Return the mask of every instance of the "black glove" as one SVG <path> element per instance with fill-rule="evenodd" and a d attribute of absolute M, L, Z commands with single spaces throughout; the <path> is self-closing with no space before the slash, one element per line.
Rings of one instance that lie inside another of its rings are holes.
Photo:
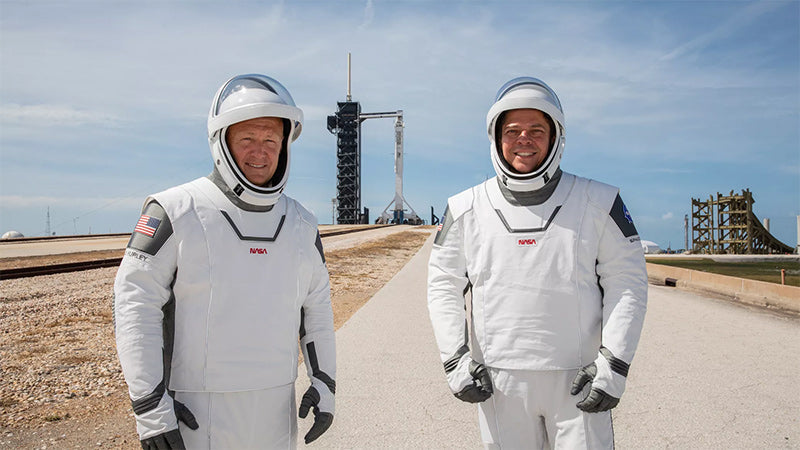
<path fill-rule="evenodd" d="M 140 441 L 143 450 L 172 450 L 170 449 L 183 450 L 186 448 L 181 435 L 179 429 L 174 429 L 148 438 Z M 199 426 L 194 416 L 188 408 L 180 402 L 173 400 L 175 415 L 177 420 L 183 423 L 192 430 L 197 430 Z"/>
<path fill-rule="evenodd" d="M 299 418 L 306 418 L 310 409 L 313 409 L 314 416 L 314 422 L 311 428 L 304 437 L 305 444 L 311 443 L 324 433 L 331 425 L 333 420 L 333 414 L 329 412 L 322 412 L 319 407 L 320 399 L 320 395 L 316 388 L 311 386 L 302 397 L 299 409 Z"/>
<path fill-rule="evenodd" d="M 618 406 L 619 398 L 611 396 L 600 388 L 592 387 L 588 395 L 582 400 L 575 405 L 580 409 L 590 413 L 606 411 Z M 597 374 L 597 367 L 595 361 L 579 370 L 573 382 L 570 394 L 575 395 L 582 391 L 585 385 L 594 381 Z"/>
<path fill-rule="evenodd" d="M 181 450 L 185 450 L 186 448 L 178 428 L 140 441 L 143 450 L 169 450 L 174 449 Z"/>
<path fill-rule="evenodd" d="M 460 391 L 454 394 L 459 400 L 470 403 L 478 403 L 487 400 L 493 394 L 493 388 L 490 375 L 485 366 L 470 359 L 469 372 L 473 379 L 472 383 L 466 386 Z"/>

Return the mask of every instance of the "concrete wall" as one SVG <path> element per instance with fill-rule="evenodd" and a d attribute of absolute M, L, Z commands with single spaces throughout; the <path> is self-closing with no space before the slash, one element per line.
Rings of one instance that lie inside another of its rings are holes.
<path fill-rule="evenodd" d="M 781 310 L 795 314 L 800 314 L 800 287 L 791 286 L 734 277 L 663 265 L 651 263 L 647 263 L 648 276 L 653 283 L 664 284 L 667 278 L 674 280 L 676 287 L 697 290 L 721 295 L 745 303 Z"/>

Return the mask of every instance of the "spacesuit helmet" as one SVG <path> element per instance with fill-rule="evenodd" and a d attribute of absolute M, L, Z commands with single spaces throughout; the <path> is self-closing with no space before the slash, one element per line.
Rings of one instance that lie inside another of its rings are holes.
<path fill-rule="evenodd" d="M 565 143 L 565 127 L 563 111 L 559 99 L 553 90 L 541 80 L 531 77 L 519 77 L 511 80 L 504 84 L 497 93 L 495 100 L 487 115 L 487 130 L 491 145 L 491 157 L 494 168 L 500 181 L 508 188 L 513 191 L 523 192 L 537 190 L 544 186 L 558 170 Z M 541 111 L 552 121 L 551 133 L 552 143 L 544 160 L 537 168 L 527 173 L 520 173 L 511 167 L 504 157 L 499 138 L 500 134 L 498 130 L 502 124 L 498 122 L 505 112 L 516 109 L 533 109 Z"/>
<path fill-rule="evenodd" d="M 269 206 L 276 203 L 284 190 L 289 175 L 291 143 L 302 133 L 303 112 L 295 104 L 288 90 L 276 80 L 267 76 L 258 74 L 246 74 L 233 77 L 223 84 L 217 92 L 211 105 L 207 122 L 209 143 L 214 165 L 226 185 L 245 203 L 257 206 Z M 249 181 L 239 168 L 227 144 L 226 134 L 230 126 L 237 123 L 261 117 L 274 117 L 282 119 L 284 123 L 284 137 L 275 175 L 263 186 L 256 185 Z"/>

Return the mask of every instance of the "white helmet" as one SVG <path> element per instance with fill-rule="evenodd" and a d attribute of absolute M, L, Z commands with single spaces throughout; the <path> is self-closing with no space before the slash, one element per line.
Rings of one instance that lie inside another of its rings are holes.
<path fill-rule="evenodd" d="M 256 74 L 247 74 L 233 77 L 222 85 L 215 96 L 208 116 L 208 137 L 214 164 L 226 185 L 245 203 L 258 206 L 269 206 L 275 204 L 282 194 L 288 178 L 290 157 L 290 145 L 301 133 L 303 117 L 302 110 L 297 107 L 288 91 L 277 81 L 267 76 Z M 284 140 L 275 174 L 266 186 L 259 186 L 249 182 L 237 165 L 227 145 L 225 138 L 229 125 L 260 117 L 275 117 L 284 119 Z"/>
<path fill-rule="evenodd" d="M 501 87 L 496 96 L 495 101 L 487 115 L 487 126 L 489 138 L 491 142 L 491 157 L 494 168 L 500 181 L 511 190 L 521 192 L 537 190 L 544 186 L 557 171 L 560 163 L 565 143 L 565 129 L 563 111 L 559 100 L 554 91 L 541 80 L 530 77 L 520 77 L 511 80 Z M 523 174 L 513 169 L 506 161 L 496 139 L 497 121 L 504 112 L 516 109 L 535 109 L 541 111 L 553 121 L 554 135 L 553 144 L 542 164 L 531 172 Z"/>

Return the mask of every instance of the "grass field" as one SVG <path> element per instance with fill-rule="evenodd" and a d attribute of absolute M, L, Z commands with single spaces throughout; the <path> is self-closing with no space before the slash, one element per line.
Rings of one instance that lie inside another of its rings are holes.
<path fill-rule="evenodd" d="M 648 257 L 647 262 L 701 271 L 780 284 L 781 280 L 781 268 L 786 270 L 785 280 L 787 285 L 800 286 L 800 263 L 793 261 L 751 262 L 717 262 L 709 258 L 683 259 L 659 258 Z"/>

